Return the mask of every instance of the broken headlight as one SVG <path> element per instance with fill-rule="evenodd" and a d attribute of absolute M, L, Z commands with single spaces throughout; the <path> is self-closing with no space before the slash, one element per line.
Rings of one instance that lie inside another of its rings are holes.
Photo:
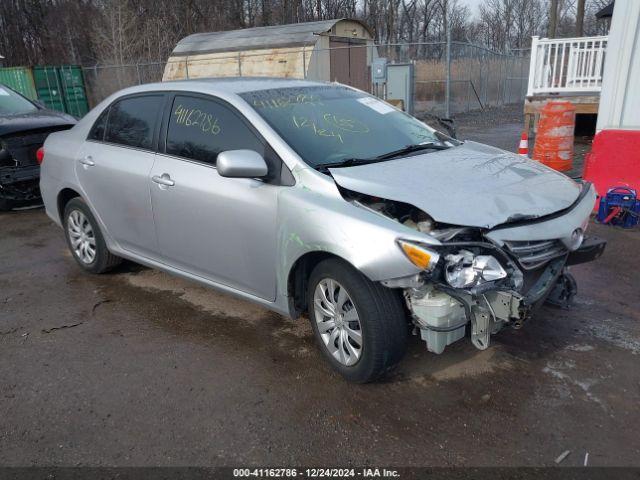
<path fill-rule="evenodd" d="M 449 285 L 455 288 L 470 288 L 486 282 L 498 280 L 506 277 L 507 273 L 500 263 L 495 257 L 488 255 L 478 255 L 466 250 L 461 250 L 454 254 L 449 254 L 445 256 L 445 279 Z"/>
<path fill-rule="evenodd" d="M 398 240 L 397 243 L 411 263 L 423 270 L 430 271 L 436 266 L 441 256 L 436 252 L 421 245 L 403 240 Z"/>

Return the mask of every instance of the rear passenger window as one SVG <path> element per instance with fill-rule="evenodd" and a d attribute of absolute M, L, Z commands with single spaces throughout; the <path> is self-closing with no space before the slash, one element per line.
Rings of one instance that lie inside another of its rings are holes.
<path fill-rule="evenodd" d="M 246 149 L 253 150 L 265 156 L 265 148 L 262 142 L 232 110 L 218 102 L 195 97 L 176 96 L 173 103 L 167 134 L 166 153 L 211 164 L 215 164 L 217 156 L 220 152 L 229 150 Z"/>
<path fill-rule="evenodd" d="M 109 111 L 109 108 L 106 108 L 100 115 L 94 124 L 88 135 L 88 139 L 92 140 L 103 141 L 104 137 L 107 119 Z"/>
<path fill-rule="evenodd" d="M 108 117 L 105 141 L 132 147 L 147 149 L 152 149 L 154 129 L 162 104 L 162 96 L 157 95 L 153 96 L 143 96 L 124 99 L 112 105 Z"/>

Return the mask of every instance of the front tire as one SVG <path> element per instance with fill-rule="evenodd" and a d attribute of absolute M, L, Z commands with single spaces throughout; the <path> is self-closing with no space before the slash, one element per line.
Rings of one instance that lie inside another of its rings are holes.
<path fill-rule="evenodd" d="M 337 259 L 329 259 L 318 264 L 311 274 L 308 293 L 309 316 L 316 340 L 324 356 L 335 370 L 350 382 L 365 383 L 375 380 L 400 361 L 406 350 L 408 335 L 408 325 L 400 296 L 394 291 L 371 281 L 344 261 Z"/>
<path fill-rule="evenodd" d="M 102 234 L 95 218 L 86 204 L 81 198 L 77 197 L 70 200 L 64 208 L 64 230 L 70 252 L 78 264 L 85 270 L 92 273 L 103 273 L 112 269 L 121 263 L 122 259 L 112 254 L 108 250 Z"/>

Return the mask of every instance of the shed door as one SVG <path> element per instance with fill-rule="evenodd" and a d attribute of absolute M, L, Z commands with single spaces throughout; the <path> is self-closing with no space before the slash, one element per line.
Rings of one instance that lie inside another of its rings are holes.
<path fill-rule="evenodd" d="M 335 81 L 353 86 L 365 91 L 369 91 L 370 84 L 367 63 L 367 49 L 365 40 L 361 39 L 342 37 L 330 37 L 330 77 L 331 81 Z"/>

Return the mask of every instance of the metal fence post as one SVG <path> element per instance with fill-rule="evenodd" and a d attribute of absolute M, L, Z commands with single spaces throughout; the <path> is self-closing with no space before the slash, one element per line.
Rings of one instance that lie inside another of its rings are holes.
<path fill-rule="evenodd" d="M 505 73 L 504 88 L 503 90 L 504 104 L 509 104 L 510 98 L 510 92 L 509 73 L 511 69 L 511 59 L 508 57 L 506 57 L 506 65 L 507 67 Z"/>
<path fill-rule="evenodd" d="M 451 84 L 450 86 L 451 80 L 451 27 L 450 22 L 447 26 L 446 49 L 446 74 L 445 97 L 445 114 L 446 118 L 450 118 L 450 106 Z"/>
<path fill-rule="evenodd" d="M 303 79 L 306 79 L 307 77 L 306 62 L 306 51 L 304 46 L 302 49 L 302 63 L 303 75 Z"/>
<path fill-rule="evenodd" d="M 472 79 L 471 66 L 471 62 L 470 60 L 472 57 L 470 53 L 470 47 L 467 45 L 465 45 L 466 58 L 467 62 L 467 112 L 471 111 L 470 110 L 470 92 Z"/>

